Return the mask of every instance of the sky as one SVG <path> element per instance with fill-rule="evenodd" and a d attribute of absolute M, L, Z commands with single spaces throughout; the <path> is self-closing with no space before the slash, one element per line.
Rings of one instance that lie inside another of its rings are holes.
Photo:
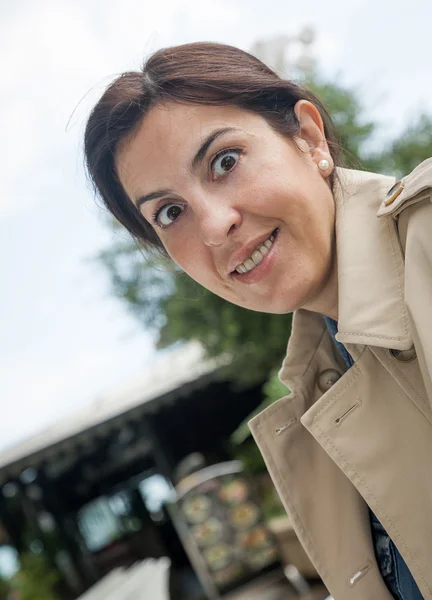
<path fill-rule="evenodd" d="M 111 293 L 108 276 L 93 258 L 113 242 L 113 236 L 85 178 L 83 166 L 82 136 L 88 112 L 111 80 L 122 71 L 138 69 L 145 56 L 161 47 L 199 40 L 226 42 L 248 50 L 255 41 L 277 35 L 295 35 L 305 26 L 314 27 L 317 37 L 312 51 L 323 74 L 359 89 L 369 116 L 380 122 L 382 137 L 394 136 L 421 110 L 432 111 L 432 83 L 430 57 L 430 27 L 432 11 L 431 0 L 411 0 L 410 4 L 399 0 L 307 0 L 303 2 L 282 0 L 201 0 L 192 3 L 181 0 L 23 0 L 0 0 L 0 134 L 0 268 L 3 292 L 0 296 L 0 391 L 3 409 L 0 424 L 0 449 L 9 446 L 117 388 L 150 367 L 155 358 L 154 339 Z"/>

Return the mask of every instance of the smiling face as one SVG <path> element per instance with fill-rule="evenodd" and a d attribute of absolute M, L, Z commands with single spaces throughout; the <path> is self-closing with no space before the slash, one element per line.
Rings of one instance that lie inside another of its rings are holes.
<path fill-rule="evenodd" d="M 295 106 L 302 132 L 297 142 L 280 135 L 259 115 L 233 107 L 175 104 L 158 105 L 150 110 L 133 136 L 123 142 L 116 155 L 117 172 L 127 194 L 154 228 L 171 258 L 198 283 L 234 304 L 262 312 L 285 313 L 313 303 L 328 285 L 332 264 L 334 229 L 334 202 L 327 178 L 332 170 L 332 162 L 322 131 L 322 124 L 317 108 L 305 101 L 301 101 Z M 329 161 L 328 169 L 321 170 L 317 165 L 323 158 Z"/>

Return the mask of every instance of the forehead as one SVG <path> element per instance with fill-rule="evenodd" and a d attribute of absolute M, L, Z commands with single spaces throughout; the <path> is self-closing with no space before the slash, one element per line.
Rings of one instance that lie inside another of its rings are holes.
<path fill-rule="evenodd" d="M 199 105 L 175 103 L 159 104 L 152 108 L 143 120 L 133 138 L 137 141 L 153 140 L 156 135 L 159 141 L 165 142 L 186 141 L 177 139 L 178 135 L 182 136 L 186 130 L 190 137 L 204 137 L 208 131 L 216 127 L 223 127 L 233 125 L 246 128 L 255 126 L 262 118 L 251 112 L 232 106 Z"/>
<path fill-rule="evenodd" d="M 257 134 L 268 126 L 264 119 L 258 115 L 236 107 L 226 106 L 189 105 L 177 103 L 171 103 L 154 106 L 144 118 L 136 131 L 119 146 L 116 158 L 116 165 L 120 179 L 130 196 L 132 189 L 146 180 L 146 187 L 152 185 L 152 181 L 157 175 L 159 185 L 164 186 L 167 182 L 162 181 L 168 174 L 172 177 L 174 171 L 180 172 L 186 169 L 203 140 L 213 131 L 220 128 L 231 127 L 241 130 L 250 135 Z"/>

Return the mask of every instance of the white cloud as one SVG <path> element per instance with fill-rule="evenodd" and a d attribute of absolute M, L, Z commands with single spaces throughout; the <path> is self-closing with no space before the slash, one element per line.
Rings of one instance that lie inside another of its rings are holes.
<path fill-rule="evenodd" d="M 102 10 L 100 3 L 72 2 L 65 0 L 42 0 L 38 3 L 28 2 L 20 12 L 10 11 L 2 20 L 0 26 L 0 68 L 3 92 L 0 108 L 0 129 L 6 142 L 0 149 L 0 162 L 3 173 L 0 183 L 0 218 L 27 210 L 43 199 L 47 181 L 54 174 L 50 168 L 59 156 L 69 154 L 72 161 L 79 153 L 83 124 L 91 106 L 107 84 L 118 73 L 129 68 L 139 68 L 144 57 L 164 44 L 172 44 L 174 39 L 183 37 L 188 30 L 193 38 L 199 37 L 202 28 L 232 27 L 238 18 L 238 10 L 230 6 L 229 0 L 219 0 L 217 11 L 212 0 L 202 0 L 191 9 L 178 0 L 150 3 L 134 0 L 104 3 Z M 23 179 L 33 182 L 31 192 L 26 191 L 24 202 L 18 200 Z"/>
<path fill-rule="evenodd" d="M 30 360 L 23 364 L 21 356 L 2 357 L 2 397 L 7 398 L 6 417 L 0 424 L 0 450 L 21 438 L 29 436 L 42 428 L 49 422 L 55 422 L 78 409 L 109 389 L 121 385 L 127 376 L 132 377 L 150 361 L 154 353 L 152 339 L 148 337 L 146 343 L 139 339 L 116 344 L 116 350 L 110 344 L 105 350 L 101 347 L 86 350 L 84 342 L 81 352 L 72 351 L 63 355 L 61 351 L 53 354 L 52 349 L 41 343 L 33 352 L 28 348 Z M 129 365 L 125 369 L 125 361 Z"/>
<path fill-rule="evenodd" d="M 46 1 L 30 4 L 19 15 L 13 14 L 3 21 L 0 30 L 0 68 L 3 92 L 0 115 L 0 126 L 5 143 L 0 148 L 0 160 L 5 172 L 0 181 L 0 216 L 27 210 L 40 198 L 44 198 L 43 189 L 55 174 L 49 166 L 63 152 L 70 142 L 66 137 L 65 130 L 68 118 L 79 98 L 78 94 L 95 75 L 94 62 L 87 60 L 89 56 L 97 59 L 98 64 L 103 64 L 104 58 L 101 46 L 91 33 L 86 22 L 85 14 L 72 3 Z M 26 184 L 25 203 L 18 202 L 16 196 L 22 189 L 24 180 Z M 27 188 L 32 181 L 31 190 Z"/>

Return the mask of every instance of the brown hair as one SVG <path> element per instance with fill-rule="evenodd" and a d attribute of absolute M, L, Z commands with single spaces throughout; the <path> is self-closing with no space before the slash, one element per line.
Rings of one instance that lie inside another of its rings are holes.
<path fill-rule="evenodd" d="M 327 141 L 335 164 L 340 164 L 337 144 L 331 119 L 318 99 L 309 91 L 291 81 L 283 79 L 253 55 L 228 45 L 202 42 L 182 45 L 157 51 L 145 63 L 141 71 L 124 73 L 111 83 L 91 112 L 85 131 L 85 157 L 89 177 L 108 210 L 139 241 L 147 246 L 154 246 L 163 251 L 163 247 L 155 231 L 136 208 L 125 192 L 116 172 L 115 159 L 119 143 L 134 132 L 150 109 L 157 104 L 171 101 L 185 103 L 212 105 L 232 105 L 261 115 L 279 133 L 292 138 L 299 134 L 299 123 L 294 111 L 295 104 L 302 99 L 309 100 L 318 108 L 323 119 Z"/>

